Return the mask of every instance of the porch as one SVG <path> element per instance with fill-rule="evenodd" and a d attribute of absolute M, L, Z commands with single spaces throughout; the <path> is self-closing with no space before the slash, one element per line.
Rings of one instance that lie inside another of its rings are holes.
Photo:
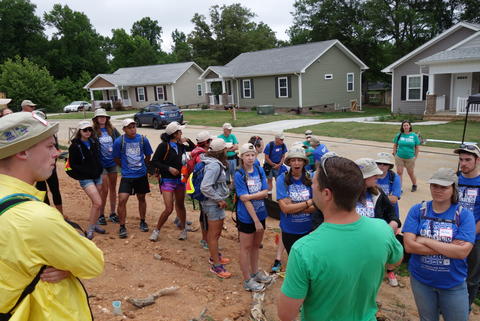
<path fill-rule="evenodd" d="M 221 106 L 234 104 L 234 97 L 232 89 L 232 79 L 216 78 L 209 78 L 204 80 L 205 86 L 205 94 L 207 98 L 207 103 L 211 106 Z"/>
<path fill-rule="evenodd" d="M 118 87 L 112 87 L 110 88 L 89 88 L 90 95 L 92 103 L 92 107 L 96 109 L 101 107 L 101 106 L 106 104 L 110 104 L 111 108 L 113 108 L 115 103 L 120 103 L 122 107 L 127 108 L 132 107 L 132 103 L 129 95 L 129 91 L 126 89 L 121 89 Z M 102 94 L 102 100 L 94 100 L 94 91 L 100 91 Z"/>

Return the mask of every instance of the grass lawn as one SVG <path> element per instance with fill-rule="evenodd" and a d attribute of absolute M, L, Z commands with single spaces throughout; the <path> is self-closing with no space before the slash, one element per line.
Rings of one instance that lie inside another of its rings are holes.
<path fill-rule="evenodd" d="M 313 130 L 314 135 L 334 137 L 367 140 L 385 142 L 391 142 L 400 129 L 398 125 L 371 124 L 355 123 L 357 122 L 335 123 L 334 122 L 287 130 L 288 132 L 299 133 L 303 133 L 307 129 Z M 413 128 L 415 132 L 420 133 L 424 139 L 437 139 L 461 141 L 464 121 L 455 121 L 447 124 L 439 125 L 417 126 L 413 123 Z M 480 135 L 480 123 L 468 122 L 467 127 L 465 141 L 478 142 Z M 452 148 L 453 144 L 437 143 L 427 143 L 427 146 L 438 147 Z"/>
<path fill-rule="evenodd" d="M 94 112 L 87 112 L 86 111 L 85 116 L 83 112 L 69 112 L 71 113 L 67 113 L 59 115 L 48 116 L 48 119 L 90 119 L 94 116 Z M 112 116 L 126 114 L 131 114 L 136 112 L 136 110 L 129 110 L 125 111 L 107 111 L 108 115 Z"/>

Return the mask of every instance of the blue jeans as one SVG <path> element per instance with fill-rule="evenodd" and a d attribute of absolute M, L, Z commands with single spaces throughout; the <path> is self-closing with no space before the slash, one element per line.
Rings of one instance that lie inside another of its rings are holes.
<path fill-rule="evenodd" d="M 233 182 L 233 180 L 237 166 L 237 160 L 235 159 L 230 159 L 232 160 L 228 160 L 228 164 L 227 175 L 227 182 Z"/>
<path fill-rule="evenodd" d="M 441 289 L 428 286 L 418 281 L 414 277 L 410 277 L 411 285 L 417 307 L 421 321 L 438 321 L 440 313 L 443 315 L 445 321 L 468 321 L 469 308 L 467 287 L 466 282 L 449 289 Z"/>

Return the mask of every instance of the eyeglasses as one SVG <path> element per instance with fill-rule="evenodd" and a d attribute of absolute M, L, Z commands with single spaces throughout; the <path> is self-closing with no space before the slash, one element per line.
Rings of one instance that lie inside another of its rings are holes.
<path fill-rule="evenodd" d="M 93 128 L 91 127 L 87 127 L 89 128 L 80 129 L 84 132 L 88 132 L 86 131 L 93 132 Z"/>
<path fill-rule="evenodd" d="M 328 179 L 328 176 L 325 165 L 327 160 L 335 157 L 339 157 L 333 152 L 332 152 L 324 155 L 321 159 L 320 165 L 324 173 L 326 178 Z"/>

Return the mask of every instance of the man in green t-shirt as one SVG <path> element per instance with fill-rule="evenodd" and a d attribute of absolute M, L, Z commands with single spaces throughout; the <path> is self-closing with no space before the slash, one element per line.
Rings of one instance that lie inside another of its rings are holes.
<path fill-rule="evenodd" d="M 239 143 L 236 137 L 232 132 L 233 126 L 229 123 L 224 123 L 222 127 L 223 127 L 223 133 L 217 137 L 224 140 L 227 144 L 227 157 L 228 161 L 227 178 L 227 182 L 230 186 L 231 182 L 233 185 L 233 180 L 235 173 L 237 165 L 237 159 L 236 150 L 238 150 L 238 145 Z"/>
<path fill-rule="evenodd" d="M 364 181 L 360 170 L 354 162 L 345 158 L 335 156 L 322 159 L 314 177 L 312 187 L 314 204 L 324 213 L 324 222 L 312 233 L 296 241 L 290 252 L 285 279 L 278 302 L 278 314 L 281 321 L 290 321 L 296 318 L 300 308 L 302 320 L 320 321 L 324 320 L 347 321 L 375 321 L 377 309 L 376 297 L 383 278 L 386 264 L 400 263 L 403 252 L 402 247 L 395 237 L 390 227 L 381 219 L 363 217 L 356 213 L 355 208 L 356 203 L 364 189 Z"/>

